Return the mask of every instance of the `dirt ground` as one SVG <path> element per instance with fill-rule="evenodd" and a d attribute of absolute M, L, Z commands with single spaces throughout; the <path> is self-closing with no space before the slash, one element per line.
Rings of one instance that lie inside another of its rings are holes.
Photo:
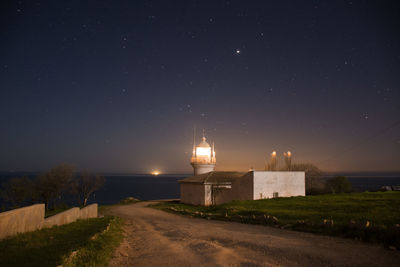
<path fill-rule="evenodd" d="M 112 207 L 107 213 L 119 216 L 126 219 L 125 232 L 125 238 L 108 266 L 230 266 L 400 266 L 400 252 L 388 250 L 379 245 L 363 243 L 358 241 L 279 229 L 270 227 L 201 219 L 172 214 L 158 210 L 146 207 L 150 202 L 142 202 L 134 204 Z"/>

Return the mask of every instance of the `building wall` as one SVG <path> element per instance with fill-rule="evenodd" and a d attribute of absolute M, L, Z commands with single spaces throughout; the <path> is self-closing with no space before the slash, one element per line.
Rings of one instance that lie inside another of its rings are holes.
<path fill-rule="evenodd" d="M 253 177 L 254 183 L 253 199 L 257 199 L 270 198 L 274 197 L 274 193 L 277 192 L 279 197 L 301 196 L 305 196 L 305 172 L 293 172 L 285 171 L 281 172 L 277 171 L 253 171 L 254 179 Z"/>
<path fill-rule="evenodd" d="M 203 205 L 207 206 L 212 205 L 212 185 L 208 184 L 205 184 L 201 186 L 204 186 L 204 197 L 205 195 L 204 203 Z"/>
<path fill-rule="evenodd" d="M 216 200 L 216 204 L 219 205 L 221 204 L 230 202 L 234 200 L 249 200 L 253 199 L 253 176 L 251 172 L 249 172 L 242 177 L 238 178 L 232 182 L 230 188 L 220 188 L 217 193 Z"/>
<path fill-rule="evenodd" d="M 219 205 L 225 203 L 230 202 L 234 200 L 234 195 L 233 197 L 231 188 L 227 188 L 219 187 L 214 189 L 214 193 L 216 194 L 215 201 L 216 203 L 214 204 Z"/>
<path fill-rule="evenodd" d="M 16 209 L 0 213 L 0 239 L 20 233 L 37 230 L 41 228 L 44 222 L 45 210 L 45 204 L 37 204 L 30 206 Z"/>
<path fill-rule="evenodd" d="M 232 183 L 232 188 L 231 192 L 233 201 L 234 200 L 249 200 L 253 199 L 253 189 L 254 191 L 253 182 L 253 172 L 249 172 L 244 175 L 244 176 L 237 179 Z"/>
<path fill-rule="evenodd" d="M 204 184 L 186 183 L 181 183 L 180 186 L 180 200 L 181 202 L 186 204 L 201 205 L 205 205 L 205 188 Z"/>
<path fill-rule="evenodd" d="M 217 205 L 233 201 L 234 200 L 253 200 L 274 197 L 274 192 L 278 193 L 278 197 L 305 196 L 305 172 L 294 172 L 264 171 L 247 172 L 245 175 L 234 180 L 230 186 L 226 185 L 219 185 L 187 183 L 181 183 L 181 202 L 184 203 L 196 205 L 203 205 L 207 206 L 213 204 L 213 193 L 216 194 L 215 201 Z M 213 192 L 213 186 L 219 188 Z"/>

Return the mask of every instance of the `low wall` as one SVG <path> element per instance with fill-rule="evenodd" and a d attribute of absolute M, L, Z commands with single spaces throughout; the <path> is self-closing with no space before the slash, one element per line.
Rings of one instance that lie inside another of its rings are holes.
<path fill-rule="evenodd" d="M 80 210 L 80 219 L 97 218 L 98 216 L 98 204 L 96 203 L 89 205 L 81 209 Z"/>
<path fill-rule="evenodd" d="M 70 223 L 75 221 L 80 218 L 80 209 L 76 207 L 75 207 L 47 218 L 45 219 L 43 227 L 45 228 L 54 226 L 55 225 L 61 225 Z"/>
<path fill-rule="evenodd" d="M 45 204 L 37 204 L 30 206 L 16 209 L 0 213 L 0 239 L 20 233 L 38 230 L 38 229 L 51 227 L 55 225 L 61 225 L 71 223 L 79 219 L 98 218 L 98 204 L 95 203 L 87 206 L 81 209 L 77 207 L 70 209 L 47 218 L 44 218 L 45 214 Z"/>
<path fill-rule="evenodd" d="M 44 222 L 45 210 L 45 204 L 36 204 L 31 206 L 20 208 L 0 213 L 0 239 L 13 235 L 20 233 L 36 230 L 42 228 Z"/>

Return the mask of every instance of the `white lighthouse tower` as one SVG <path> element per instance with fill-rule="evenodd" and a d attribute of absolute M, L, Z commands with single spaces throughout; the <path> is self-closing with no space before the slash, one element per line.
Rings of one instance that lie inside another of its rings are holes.
<path fill-rule="evenodd" d="M 191 164 L 193 167 L 194 171 L 194 175 L 197 175 L 210 172 L 215 170 L 214 169 L 216 164 L 216 158 L 215 156 L 214 143 L 211 149 L 210 145 L 206 142 L 206 138 L 203 130 L 203 135 L 202 140 L 198 146 L 193 145 L 193 154 L 191 160 Z"/>

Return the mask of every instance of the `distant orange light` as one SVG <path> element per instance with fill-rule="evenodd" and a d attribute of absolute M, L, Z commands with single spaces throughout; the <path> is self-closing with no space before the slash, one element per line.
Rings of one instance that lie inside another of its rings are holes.
<path fill-rule="evenodd" d="M 161 173 L 160 172 L 156 170 L 156 171 L 151 172 L 152 175 L 157 176 Z"/>

